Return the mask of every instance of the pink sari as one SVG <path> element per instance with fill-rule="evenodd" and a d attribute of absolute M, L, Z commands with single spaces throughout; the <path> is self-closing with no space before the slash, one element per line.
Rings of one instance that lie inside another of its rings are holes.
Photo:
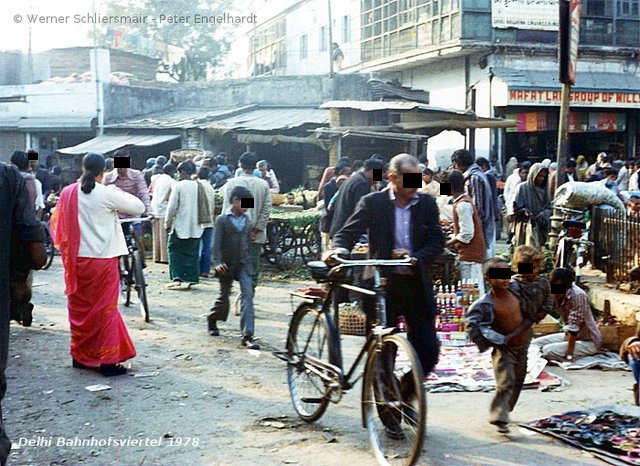
<path fill-rule="evenodd" d="M 136 356 L 136 351 L 117 306 L 119 293 L 119 280 L 118 258 L 86 258 L 78 257 L 80 241 L 80 230 L 78 220 L 78 194 L 79 184 L 77 183 L 63 189 L 55 211 L 51 219 L 51 232 L 54 243 L 61 254 L 65 272 L 65 279 L 71 334 L 70 352 L 73 359 L 86 366 L 96 367 L 105 364 L 116 364 Z"/>

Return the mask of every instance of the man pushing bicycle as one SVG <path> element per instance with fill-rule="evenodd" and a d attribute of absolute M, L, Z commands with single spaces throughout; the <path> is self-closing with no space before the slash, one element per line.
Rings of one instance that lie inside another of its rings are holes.
<path fill-rule="evenodd" d="M 386 280 L 387 321 L 394 326 L 399 315 L 404 315 L 408 326 L 408 337 L 419 358 L 425 375 L 429 373 L 437 363 L 439 347 L 435 329 L 436 306 L 431 277 L 428 270 L 429 264 L 439 256 L 444 246 L 444 235 L 439 225 L 439 212 L 434 198 L 429 195 L 417 192 L 421 182 L 421 172 L 416 158 L 408 154 L 399 154 L 391 159 L 388 173 L 389 187 L 382 191 L 369 194 L 361 199 L 352 215 L 333 238 L 332 245 L 333 250 L 328 252 L 326 262 L 329 266 L 336 265 L 333 255 L 348 253 L 363 233 L 367 233 L 369 240 L 369 259 L 394 259 L 411 256 L 413 267 L 384 268 L 382 272 Z M 370 319 L 374 313 L 369 303 L 364 309 Z"/>

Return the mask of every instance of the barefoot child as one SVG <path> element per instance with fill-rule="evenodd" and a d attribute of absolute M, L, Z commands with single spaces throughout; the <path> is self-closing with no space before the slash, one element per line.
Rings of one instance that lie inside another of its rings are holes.
<path fill-rule="evenodd" d="M 496 385 L 496 391 L 490 407 L 490 423 L 496 426 L 499 433 L 508 433 L 509 414 L 514 408 L 519 396 L 527 371 L 527 354 L 531 336 L 530 324 L 524 319 L 520 299 L 516 291 L 516 284 L 510 280 L 509 264 L 502 258 L 494 257 L 484 263 L 484 275 L 492 290 L 471 306 L 466 318 L 467 330 L 471 339 L 482 352 L 492 347 L 492 359 Z"/>

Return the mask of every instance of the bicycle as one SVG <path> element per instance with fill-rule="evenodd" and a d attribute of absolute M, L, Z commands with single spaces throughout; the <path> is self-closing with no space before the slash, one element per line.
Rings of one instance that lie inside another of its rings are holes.
<path fill-rule="evenodd" d="M 309 298 L 295 310 L 289 326 L 285 351 L 273 353 L 287 362 L 287 380 L 294 408 L 301 419 L 307 422 L 315 422 L 325 413 L 329 402 L 338 403 L 343 394 L 363 378 L 361 401 L 363 426 L 367 429 L 370 442 L 378 463 L 386 465 L 391 464 L 414 465 L 421 454 L 425 434 L 426 418 L 426 397 L 423 387 L 423 374 L 421 365 L 413 347 L 403 332 L 396 327 L 386 327 L 386 308 L 384 286 L 378 267 L 411 265 L 411 258 L 392 260 L 349 260 L 335 258 L 339 265 L 330 269 L 322 262 L 308 262 L 313 278 L 319 283 L 329 283 L 327 298 Z M 336 326 L 338 306 L 333 299 L 336 290 L 341 287 L 376 300 L 377 319 L 363 346 L 348 372 L 343 369 L 342 353 L 339 330 Z M 353 275 L 353 267 L 374 266 L 373 291 L 349 284 Z M 356 371 L 366 354 L 364 370 L 356 376 Z M 330 311 L 333 305 L 336 316 L 335 321 Z"/>
<path fill-rule="evenodd" d="M 587 262 L 592 260 L 591 256 L 593 251 L 594 243 L 588 240 L 589 234 L 588 222 L 586 220 L 586 212 L 557 206 L 553 208 L 559 214 L 554 217 L 554 220 L 560 220 L 562 228 L 559 234 L 554 255 L 554 266 L 559 267 L 568 268 L 574 271 L 576 275 L 576 283 L 580 284 L 581 269 Z"/>
<path fill-rule="evenodd" d="M 136 232 L 130 225 L 135 222 L 148 221 L 151 218 L 128 218 L 119 220 L 122 225 L 129 255 L 121 256 L 120 290 L 124 301 L 124 305 L 128 307 L 131 303 L 131 291 L 133 287 L 136 291 L 139 299 L 140 312 L 146 323 L 149 322 L 149 309 L 146 291 L 147 286 L 143 271 L 143 260 L 142 253 L 138 246 L 140 240 Z"/>
<path fill-rule="evenodd" d="M 40 270 L 47 270 L 51 265 L 56 252 L 56 250 L 51 236 L 49 223 L 44 220 L 40 222 L 42 224 L 45 236 L 44 246 L 46 255 L 47 255 L 47 260 L 45 264 Z"/>

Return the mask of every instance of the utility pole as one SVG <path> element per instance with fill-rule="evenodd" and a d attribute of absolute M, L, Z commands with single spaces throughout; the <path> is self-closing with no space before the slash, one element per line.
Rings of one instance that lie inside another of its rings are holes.
<path fill-rule="evenodd" d="M 103 135 L 104 129 L 104 117 L 103 94 L 103 86 L 99 76 L 99 72 L 97 41 L 97 31 L 95 21 L 93 24 L 93 44 L 94 66 L 93 72 L 96 85 L 96 103 L 97 125 L 97 136 Z M 95 0 L 92 0 L 92 4 L 93 14 L 96 15 Z"/>
<path fill-rule="evenodd" d="M 329 59 L 329 75 L 331 79 L 334 75 L 333 60 L 333 44 L 332 23 L 332 19 L 331 0 L 327 0 L 328 14 L 328 39 L 329 45 L 328 43 Z"/>
<path fill-rule="evenodd" d="M 571 86 L 575 84 L 579 38 L 580 18 L 580 0 L 559 0 L 559 62 L 560 66 L 559 77 L 562 84 L 561 105 L 560 109 L 558 133 L 556 192 L 563 183 L 565 176 L 566 159 L 569 152 L 568 122 L 570 103 Z"/>

